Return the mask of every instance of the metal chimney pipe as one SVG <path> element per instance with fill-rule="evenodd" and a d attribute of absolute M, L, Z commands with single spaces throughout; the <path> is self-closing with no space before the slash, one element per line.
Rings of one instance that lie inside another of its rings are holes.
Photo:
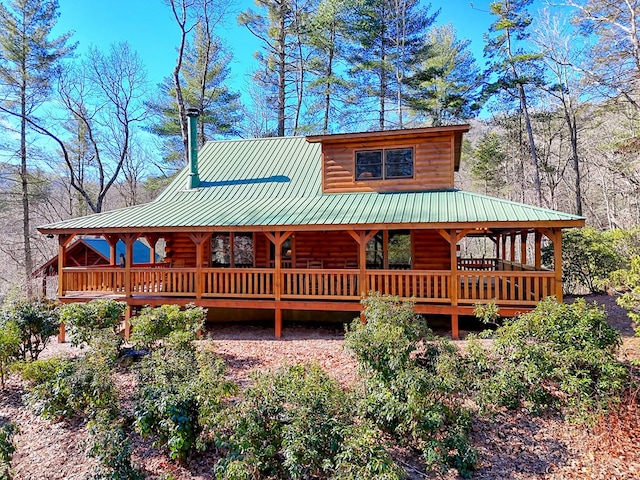
<path fill-rule="evenodd" d="M 199 115 L 199 110 L 196 108 L 188 108 L 186 114 L 189 119 L 188 138 L 189 151 L 188 152 L 189 165 L 188 188 L 191 189 L 197 188 L 200 184 L 198 169 L 198 151 L 197 128 L 197 119 Z"/>

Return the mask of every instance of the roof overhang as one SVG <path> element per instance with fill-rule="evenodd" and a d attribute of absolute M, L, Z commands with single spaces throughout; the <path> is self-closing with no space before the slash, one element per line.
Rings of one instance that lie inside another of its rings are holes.
<path fill-rule="evenodd" d="M 470 128 L 469 124 L 456 125 L 437 127 L 429 127 L 406 129 L 353 133 L 310 136 L 305 137 L 309 143 L 331 143 L 352 142 L 359 139 L 368 140 L 374 139 L 379 140 L 411 138 L 422 138 L 442 135 L 448 133 L 464 133 L 468 132 Z"/>

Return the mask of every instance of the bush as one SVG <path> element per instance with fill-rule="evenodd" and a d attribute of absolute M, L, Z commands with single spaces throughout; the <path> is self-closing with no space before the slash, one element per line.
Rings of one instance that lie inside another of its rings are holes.
<path fill-rule="evenodd" d="M 92 470 L 90 479 L 98 480 L 141 480 L 145 477 L 131 465 L 131 445 L 122 425 L 108 415 L 98 415 L 87 424 L 89 439 L 86 451 L 87 456 L 95 459 L 98 463 Z"/>
<path fill-rule="evenodd" d="M 19 328 L 13 321 L 7 321 L 0 325 L 0 384 L 3 390 L 5 386 L 5 378 L 9 365 L 19 356 L 20 350 L 21 340 Z"/>
<path fill-rule="evenodd" d="M 482 389 L 481 403 L 506 406 L 513 408 L 524 406 L 537 411 L 549 407 L 564 409 L 575 420 L 592 418 L 594 414 L 600 413 L 619 398 L 625 384 L 626 370 L 616 359 L 616 352 L 621 342 L 619 333 L 607 324 L 605 311 L 595 304 L 589 305 L 581 298 L 570 304 L 559 303 L 551 297 L 538 304 L 535 310 L 507 322 L 494 332 L 495 344 L 484 365 L 491 369 L 491 375 L 487 375 L 488 382 Z M 481 355 L 476 354 L 473 361 L 477 364 Z"/>
<path fill-rule="evenodd" d="M 36 360 L 48 343 L 51 336 L 57 334 L 59 329 L 59 314 L 56 304 L 45 300 L 39 300 L 35 301 L 19 301 L 3 305 L 0 322 L 2 325 L 8 321 L 13 321 L 17 326 L 20 332 L 21 339 L 20 356 L 25 361 L 28 355 L 30 360 Z"/>
<path fill-rule="evenodd" d="M 319 478 L 350 478 L 387 479 L 402 478 L 402 470 L 394 464 L 381 442 L 379 432 L 366 422 L 359 424 L 354 420 L 352 398 L 340 388 L 336 380 L 330 377 L 317 365 L 298 365 L 254 376 L 254 384 L 246 391 L 243 399 L 227 417 L 225 427 L 218 436 L 217 445 L 226 451 L 226 456 L 220 460 L 216 468 L 217 479 L 269 478 L 290 479 Z"/>
<path fill-rule="evenodd" d="M 399 302 L 397 298 L 373 295 L 364 301 L 366 324 L 362 324 L 359 319 L 355 319 L 348 329 L 345 339 L 346 346 L 355 356 L 364 375 L 365 391 L 359 407 L 364 416 L 392 435 L 400 442 L 420 450 L 427 465 L 432 468 L 451 466 L 457 468 L 462 476 L 468 475 L 475 464 L 476 454 L 470 445 L 469 436 L 471 421 L 471 414 L 463 405 L 463 399 L 459 396 L 462 361 L 455 346 L 445 340 L 434 340 L 424 321 L 414 313 L 411 302 Z"/>
<path fill-rule="evenodd" d="M 17 432 L 16 424 L 0 422 L 0 480 L 11 480 L 12 478 L 11 461 L 16 449 L 14 442 L 14 437 Z"/>
<path fill-rule="evenodd" d="M 35 413 L 49 419 L 55 420 L 68 419 L 76 417 L 91 416 L 100 411 L 107 411 L 114 415 L 117 410 L 117 399 L 115 387 L 108 372 L 95 368 L 90 361 L 72 361 L 53 358 L 49 360 L 41 360 L 18 367 L 23 376 L 29 383 L 28 392 L 25 396 L 26 402 L 30 404 Z"/>
<path fill-rule="evenodd" d="M 628 269 L 622 269 L 612 273 L 609 282 L 616 290 L 623 294 L 617 299 L 617 303 L 628 311 L 629 317 L 633 319 L 636 325 L 636 335 L 640 337 L 640 256 L 635 256 L 632 260 Z"/>
<path fill-rule="evenodd" d="M 97 299 L 86 303 L 73 303 L 60 306 L 60 320 L 67 325 L 71 342 L 73 346 L 78 346 L 84 344 L 89 343 L 95 331 L 103 329 L 107 329 L 115 331 L 119 326 L 121 322 L 121 317 L 125 312 L 128 305 L 124 302 L 118 302 L 114 300 Z"/>
<path fill-rule="evenodd" d="M 202 330 L 206 316 L 206 310 L 200 307 L 189 305 L 183 310 L 177 305 L 164 305 L 157 308 L 145 307 L 139 315 L 132 318 L 131 322 L 133 332 L 130 339 L 131 343 L 138 347 L 146 348 L 150 349 L 158 346 L 160 341 L 167 338 L 171 333 L 176 331 L 188 333 L 190 339 L 195 339 L 198 332 Z"/>
<path fill-rule="evenodd" d="M 562 254 L 563 288 L 566 293 L 580 293 L 580 290 L 586 289 L 590 293 L 599 293 L 602 289 L 602 281 L 608 277 L 610 273 L 618 269 L 624 264 L 625 260 L 619 252 L 610 232 L 603 232 L 591 227 L 586 228 L 565 230 L 562 235 Z M 543 248 L 542 255 L 543 262 L 548 265 L 553 264 L 553 243 Z"/>
<path fill-rule="evenodd" d="M 190 452 L 194 449 L 205 424 L 213 423 L 218 411 L 222 408 L 224 399 L 235 392 L 235 385 L 225 380 L 224 375 L 226 369 L 222 360 L 212 357 L 212 353 L 197 355 L 191 343 L 169 343 L 163 347 L 159 348 L 141 362 L 138 371 L 140 388 L 135 413 L 137 430 L 144 436 L 156 436 L 155 444 L 167 450 L 172 459 L 184 462 Z"/>

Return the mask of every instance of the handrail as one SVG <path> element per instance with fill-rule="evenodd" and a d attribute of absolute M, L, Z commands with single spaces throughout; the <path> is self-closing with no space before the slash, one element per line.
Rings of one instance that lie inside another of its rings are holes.
<path fill-rule="evenodd" d="M 556 292 L 556 277 L 554 271 L 512 270 L 458 270 L 453 274 L 448 270 L 366 270 L 363 278 L 359 269 L 318 269 L 300 268 L 280 270 L 280 279 L 276 283 L 276 270 L 272 268 L 172 268 L 165 266 L 153 268 L 133 266 L 127 269 L 110 266 L 88 267 L 63 267 L 63 295 L 69 292 L 94 292 L 104 294 L 128 294 L 132 296 L 174 296 L 198 298 L 250 298 L 275 299 L 278 292 L 281 299 L 302 300 L 309 299 L 358 301 L 362 291 L 375 291 L 404 298 L 414 298 L 418 302 L 447 303 L 451 301 L 452 288 L 456 288 L 459 304 L 467 304 L 494 300 L 499 304 L 529 306 Z M 126 292 L 126 273 L 128 269 L 130 291 Z"/>

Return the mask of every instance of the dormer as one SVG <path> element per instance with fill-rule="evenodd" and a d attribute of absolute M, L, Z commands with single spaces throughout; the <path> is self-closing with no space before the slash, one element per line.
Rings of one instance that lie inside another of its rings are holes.
<path fill-rule="evenodd" d="M 306 137 L 308 142 L 321 143 L 322 155 L 322 186 L 323 193 L 417 191 L 451 189 L 454 185 L 454 172 L 459 168 L 463 133 L 469 132 L 469 125 L 452 126 L 346 134 L 315 136 Z"/>

